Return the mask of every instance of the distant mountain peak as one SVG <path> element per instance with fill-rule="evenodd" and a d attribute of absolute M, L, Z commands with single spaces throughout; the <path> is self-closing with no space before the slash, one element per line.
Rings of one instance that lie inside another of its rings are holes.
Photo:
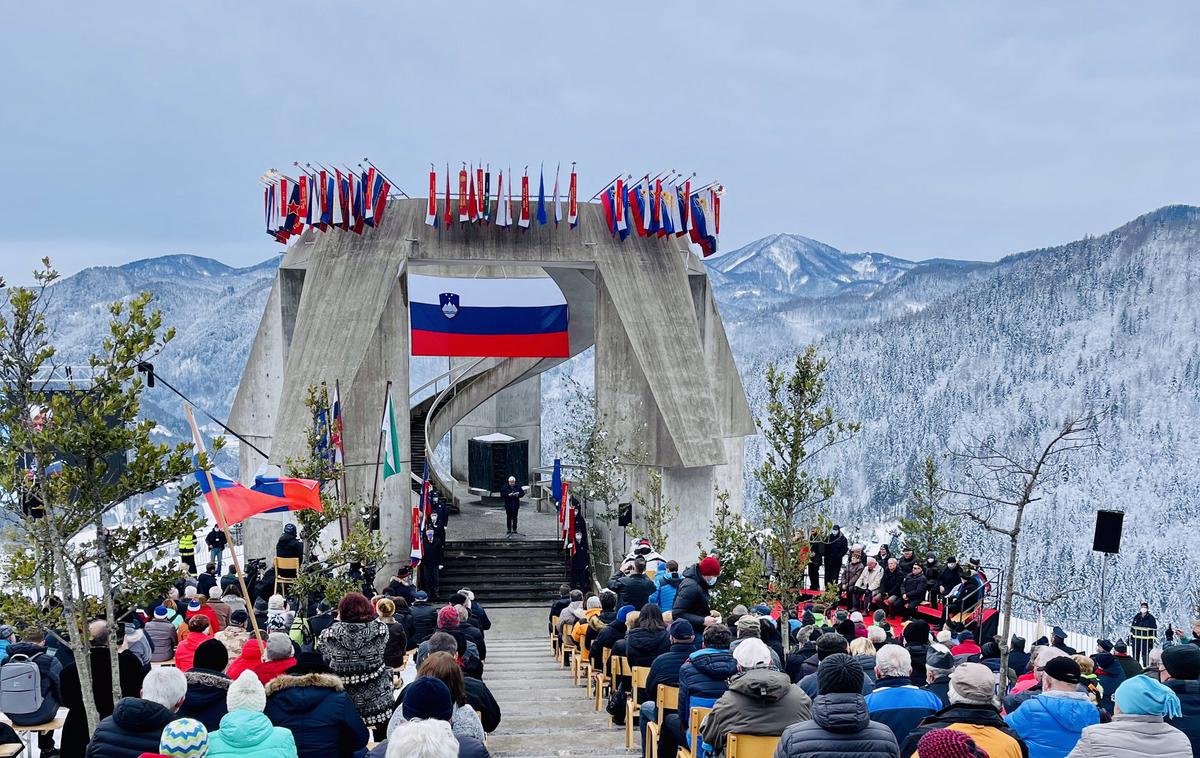
<path fill-rule="evenodd" d="M 764 238 L 710 260 L 707 266 L 721 275 L 720 282 L 736 288 L 738 292 L 764 299 L 769 295 L 812 297 L 827 297 L 838 293 L 848 287 L 872 289 L 894 280 L 916 265 L 911 261 L 878 253 L 847 253 L 827 244 L 797 234 L 779 233 Z"/>

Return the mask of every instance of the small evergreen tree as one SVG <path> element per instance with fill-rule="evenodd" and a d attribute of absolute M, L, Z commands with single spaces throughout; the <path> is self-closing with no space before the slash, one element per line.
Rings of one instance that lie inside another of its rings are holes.
<path fill-rule="evenodd" d="M 916 555 L 922 556 L 931 551 L 941 560 L 958 554 L 957 524 L 955 519 L 948 518 L 941 508 L 944 492 L 938 477 L 936 461 L 932 456 L 927 456 L 923 463 L 919 481 L 912 486 L 906 505 L 906 515 L 898 520 L 905 544 L 912 547 Z"/>
<path fill-rule="evenodd" d="M 803 586 L 809 553 L 808 534 L 819 524 L 824 504 L 834 495 L 836 478 L 811 475 L 808 469 L 821 452 L 854 437 L 861 425 L 835 417 L 832 407 L 822 405 L 825 386 L 823 376 L 829 361 L 819 356 L 812 346 L 796 357 L 792 373 L 770 363 L 766 376 L 768 398 L 765 419 L 755 419 L 767 444 L 763 463 L 753 472 L 761 485 L 759 503 L 767 533 L 767 553 L 772 565 L 775 585 L 786 607 L 793 607 Z"/>
<path fill-rule="evenodd" d="M 669 523 L 679 516 L 680 510 L 679 506 L 665 501 L 662 494 L 663 477 L 661 471 L 651 467 L 648 471 L 648 496 L 639 491 L 633 497 L 637 505 L 632 536 L 636 539 L 645 537 L 658 551 L 666 553 L 668 536 L 666 528 Z"/>
<path fill-rule="evenodd" d="M 710 542 L 721 563 L 721 574 L 719 580 L 710 593 L 710 604 L 712 608 L 726 614 L 736 605 L 741 604 L 749 607 L 761 601 L 765 587 L 762 537 L 752 524 L 746 520 L 729 505 L 729 492 L 717 490 L 716 494 L 717 504 L 710 526 Z M 709 553 L 698 543 L 701 559 Z"/>

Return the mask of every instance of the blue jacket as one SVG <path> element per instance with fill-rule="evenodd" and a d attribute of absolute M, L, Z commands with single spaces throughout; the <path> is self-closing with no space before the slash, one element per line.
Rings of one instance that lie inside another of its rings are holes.
<path fill-rule="evenodd" d="M 730 650 L 705 648 L 689 654 L 687 661 L 681 666 L 679 673 L 679 712 L 681 731 L 688 730 L 690 708 L 694 705 L 709 706 L 723 695 L 727 689 L 727 680 L 739 672 Z"/>
<path fill-rule="evenodd" d="M 295 739 L 299 758 L 349 758 L 366 747 L 369 734 L 351 699 L 344 693 L 342 680 L 333 674 L 313 673 L 304 675 L 282 675 L 269 682 L 266 688 L 267 702 L 264 712 L 274 725 L 290 730 Z"/>
<path fill-rule="evenodd" d="M 239 709 L 228 713 L 222 719 L 218 730 L 209 734 L 208 758 L 297 758 L 297 748 L 293 735 L 288 729 L 275 726 L 263 713 Z"/>
<path fill-rule="evenodd" d="M 657 572 L 653 581 L 656 588 L 650 597 L 648 602 L 656 604 L 660 609 L 669 610 L 673 607 L 674 600 L 682 580 L 681 575 L 668 573 L 664 567 Z"/>
<path fill-rule="evenodd" d="M 11 643 L 8 639 L 0 639 L 0 664 L 1 666 L 8 656 L 8 648 Z"/>
<path fill-rule="evenodd" d="M 885 677 L 878 680 L 873 691 L 864 698 L 871 720 L 884 724 L 890 728 L 898 744 L 902 744 L 910 733 L 924 718 L 941 710 L 942 704 L 938 696 L 926 690 L 912 686 L 909 677 Z"/>
<path fill-rule="evenodd" d="M 1170 679 L 1164 684 L 1179 696 L 1182 708 L 1182 716 L 1166 722 L 1178 729 L 1186 735 L 1191 743 L 1194 756 L 1200 756 L 1200 680 L 1184 680 Z"/>
<path fill-rule="evenodd" d="M 1005 717 L 1006 721 L 1028 745 L 1030 758 L 1065 758 L 1073 749 L 1080 738 L 1083 728 L 1100 722 L 1099 711 L 1082 693 L 1069 693 L 1068 697 L 1042 694 L 1025 701 L 1016 710 Z"/>

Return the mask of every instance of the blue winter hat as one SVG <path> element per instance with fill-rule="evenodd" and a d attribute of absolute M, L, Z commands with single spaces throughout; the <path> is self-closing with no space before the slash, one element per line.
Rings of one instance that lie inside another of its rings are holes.
<path fill-rule="evenodd" d="M 448 686 L 439 679 L 431 676 L 421 676 L 406 688 L 402 704 L 402 715 L 405 720 L 422 719 L 436 719 L 449 722 L 453 715 L 454 704 Z"/>
<path fill-rule="evenodd" d="M 168 614 L 168 610 L 165 606 L 159 605 L 154 610 L 153 614 L 156 619 L 166 619 Z"/>
<path fill-rule="evenodd" d="M 694 639 L 695 635 L 694 630 L 690 622 L 684 619 L 676 619 L 670 624 L 668 633 L 670 638 L 681 641 Z"/>
<path fill-rule="evenodd" d="M 1134 676 L 1124 681 L 1116 690 L 1114 698 L 1122 713 L 1133 715 L 1158 716 L 1170 719 L 1182 716 L 1181 703 L 1178 697 L 1172 690 L 1151 677 L 1145 676 Z"/>
<path fill-rule="evenodd" d="M 755 606 L 752 610 L 755 615 L 762 616 L 766 616 L 770 615 L 771 610 L 769 606 L 760 603 L 760 604 Z"/>
<path fill-rule="evenodd" d="M 616 621 L 624 624 L 629 613 L 634 611 L 636 609 L 631 605 L 625 605 L 618 609 L 616 617 Z"/>
<path fill-rule="evenodd" d="M 201 606 L 200 602 L 196 599 L 192 599 L 188 605 L 187 610 L 191 612 L 197 612 L 201 610 Z"/>
<path fill-rule="evenodd" d="M 958 636 L 959 642 L 974 641 L 974 636 L 972 632 L 964 630 Z"/>
<path fill-rule="evenodd" d="M 428 596 L 426 592 L 418 590 L 415 594 L 415 600 L 427 600 Z"/>

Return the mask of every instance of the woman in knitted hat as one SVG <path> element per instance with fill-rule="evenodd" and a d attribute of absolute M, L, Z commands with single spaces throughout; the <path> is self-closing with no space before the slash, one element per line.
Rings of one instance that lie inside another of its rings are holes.
<path fill-rule="evenodd" d="M 1189 758 L 1193 755 L 1190 741 L 1184 733 L 1166 723 L 1164 719 L 1177 718 L 1182 714 L 1179 698 L 1171 689 L 1148 676 L 1135 676 L 1124 681 L 1114 693 L 1114 714 L 1111 722 L 1092 725 L 1084 729 L 1081 737 L 1067 758 Z"/>
<path fill-rule="evenodd" d="M 321 634 L 319 648 L 328 659 L 331 670 L 341 678 L 347 693 L 353 701 L 364 723 L 369 728 L 381 728 L 389 720 L 393 707 L 392 670 L 383 662 L 389 630 L 377 620 L 374 607 L 362 593 L 351 592 L 342 599 L 338 607 L 338 620 Z M 453 616 L 457 623 L 457 612 Z"/>
<path fill-rule="evenodd" d="M 396 604 L 390 599 L 385 597 L 376 601 L 376 609 L 380 623 L 388 629 L 388 637 L 384 655 L 384 663 L 393 668 L 404 666 L 404 660 L 407 649 L 407 636 L 404 628 L 396 618 Z"/>
<path fill-rule="evenodd" d="M 705 619 L 711 615 L 709 594 L 719 577 L 721 568 L 717 559 L 710 555 L 685 571 L 671 609 L 673 619 L 684 619 L 690 622 L 696 635 L 701 635 L 705 627 Z"/>
<path fill-rule="evenodd" d="M 195 651 L 193 668 L 186 672 L 187 694 L 177 714 L 197 720 L 210 730 L 217 730 L 222 717 L 227 713 L 226 699 L 231 680 L 224 672 L 228 664 L 228 651 L 222 643 L 214 638 L 202 643 Z"/>
<path fill-rule="evenodd" d="M 952 729 L 935 729 L 922 736 L 918 744 L 918 751 L 913 755 L 922 758 L 991 758 L 987 752 L 977 746 L 973 739 L 963 732 Z"/>
<path fill-rule="evenodd" d="M 208 758 L 297 758 L 297 748 L 292 733 L 287 729 L 275 726 L 263 712 L 266 704 L 266 697 L 263 685 L 253 671 L 244 671 L 229 687 L 227 698 L 228 713 L 221 719 L 218 730 L 209 734 L 209 749 Z"/>

